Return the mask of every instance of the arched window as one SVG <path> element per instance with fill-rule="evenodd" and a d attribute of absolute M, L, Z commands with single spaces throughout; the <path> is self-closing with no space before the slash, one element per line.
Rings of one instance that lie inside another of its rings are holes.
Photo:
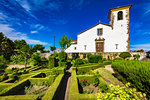
<path fill-rule="evenodd" d="M 118 20 L 123 20 L 123 13 L 124 12 L 120 11 L 118 13 Z"/>

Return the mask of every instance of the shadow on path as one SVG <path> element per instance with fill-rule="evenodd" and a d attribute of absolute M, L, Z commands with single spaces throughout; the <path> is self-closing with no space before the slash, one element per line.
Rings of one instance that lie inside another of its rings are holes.
<path fill-rule="evenodd" d="M 63 78 L 58 90 L 57 89 L 56 94 L 53 100 L 65 100 L 66 99 L 65 95 L 66 97 L 66 93 L 69 93 L 67 91 L 69 90 L 67 89 L 71 87 L 69 86 L 68 88 L 68 79 L 69 79 L 71 75 L 71 70 L 70 72 L 71 67 L 69 70 L 67 70 Z M 68 100 L 68 96 L 67 99 Z"/>

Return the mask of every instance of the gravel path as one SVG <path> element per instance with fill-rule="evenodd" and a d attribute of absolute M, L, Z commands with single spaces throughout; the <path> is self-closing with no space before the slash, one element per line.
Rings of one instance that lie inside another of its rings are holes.
<path fill-rule="evenodd" d="M 8 65 L 7 69 L 8 67 L 8 69 L 11 68 L 24 68 L 25 65 Z M 29 65 L 26 66 L 29 67 Z"/>
<path fill-rule="evenodd" d="M 106 69 L 112 72 L 113 74 L 114 72 L 112 68 L 111 65 L 106 65 L 105 68 Z"/>

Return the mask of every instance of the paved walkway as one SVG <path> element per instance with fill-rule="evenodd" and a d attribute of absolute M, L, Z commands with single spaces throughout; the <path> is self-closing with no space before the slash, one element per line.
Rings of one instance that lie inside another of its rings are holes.
<path fill-rule="evenodd" d="M 69 93 L 71 80 L 71 75 L 68 79 L 67 85 L 66 89 L 65 98 L 64 100 L 69 100 Z M 67 69 L 67 72 L 72 73 L 72 69 L 71 67 L 68 71 Z"/>
<path fill-rule="evenodd" d="M 113 73 L 114 73 L 113 68 L 112 69 L 111 65 L 106 65 L 105 68 L 106 69 L 112 72 Z"/>

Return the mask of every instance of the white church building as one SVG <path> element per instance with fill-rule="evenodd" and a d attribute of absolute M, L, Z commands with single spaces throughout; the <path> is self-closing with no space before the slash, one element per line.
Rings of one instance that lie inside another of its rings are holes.
<path fill-rule="evenodd" d="M 109 10 L 108 18 L 110 19 L 110 24 L 105 24 L 100 22 L 93 26 L 78 34 L 77 35 L 77 40 L 72 40 L 71 45 L 71 46 L 66 49 L 65 52 L 72 54 L 75 53 L 98 53 L 115 52 L 129 52 L 130 50 L 130 41 L 129 18 L 129 12 L 131 5 L 128 5 L 126 6 L 114 8 Z"/>

